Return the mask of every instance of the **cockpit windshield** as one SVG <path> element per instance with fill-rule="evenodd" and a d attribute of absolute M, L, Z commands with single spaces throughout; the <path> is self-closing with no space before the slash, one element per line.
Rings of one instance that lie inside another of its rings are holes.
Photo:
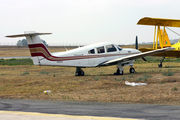
<path fill-rule="evenodd" d="M 117 45 L 116 46 L 120 52 L 122 49 L 122 48 Z"/>

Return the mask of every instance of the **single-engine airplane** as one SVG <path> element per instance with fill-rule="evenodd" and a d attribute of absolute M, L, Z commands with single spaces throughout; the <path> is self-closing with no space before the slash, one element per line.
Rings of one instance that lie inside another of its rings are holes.
<path fill-rule="evenodd" d="M 163 62 L 165 58 L 176 58 L 180 57 L 180 44 L 179 42 L 173 45 L 172 46 L 169 40 L 168 35 L 166 31 L 165 26 L 166 28 L 169 27 L 180 27 L 180 20 L 174 19 L 155 18 L 148 17 L 144 17 L 139 20 L 137 24 L 140 25 L 146 25 L 155 26 L 154 33 L 153 48 L 141 48 L 137 50 L 140 50 L 141 52 L 145 52 L 153 50 L 160 49 L 168 47 L 173 47 L 176 49 L 174 50 L 173 50 L 165 52 L 152 55 L 152 56 L 156 56 L 163 57 L 163 58 L 158 65 L 160 67 L 162 67 L 162 62 Z M 159 28 L 162 27 L 163 27 L 163 29 Z M 159 47 L 158 45 L 159 42 Z"/>
<path fill-rule="evenodd" d="M 89 45 L 82 47 L 63 52 L 54 53 L 50 53 L 46 46 L 43 44 L 39 36 L 39 35 L 52 34 L 50 33 L 39 33 L 32 31 L 27 31 L 23 33 L 25 34 L 13 35 L 9 35 L 5 37 L 20 37 L 25 36 L 27 41 L 28 45 L 34 65 L 59 66 L 76 67 L 76 71 L 75 75 L 78 76 L 84 76 L 84 71 L 80 68 L 93 67 L 97 67 L 113 65 L 118 65 L 117 73 L 115 74 L 122 75 L 123 75 L 124 71 L 123 66 L 131 66 L 129 71 L 131 72 L 129 73 L 133 73 L 136 71 L 133 67 L 135 59 L 139 58 L 143 58 L 143 57 L 152 55 L 165 52 L 174 49 L 174 48 L 169 47 L 161 49 L 154 50 L 142 53 L 139 50 L 135 49 L 123 49 L 117 45 L 115 44 L 106 42 Z"/>

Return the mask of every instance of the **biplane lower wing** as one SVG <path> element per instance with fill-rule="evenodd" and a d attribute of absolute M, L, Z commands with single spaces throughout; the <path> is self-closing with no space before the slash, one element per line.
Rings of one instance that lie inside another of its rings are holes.
<path fill-rule="evenodd" d="M 152 55 L 150 56 L 154 56 L 167 57 L 177 57 L 175 58 L 180 57 L 180 50 L 169 50 L 171 51 L 167 51 L 165 52 Z M 151 51 L 156 49 L 150 48 L 139 48 L 141 49 L 137 49 L 142 52 L 146 52 Z"/>

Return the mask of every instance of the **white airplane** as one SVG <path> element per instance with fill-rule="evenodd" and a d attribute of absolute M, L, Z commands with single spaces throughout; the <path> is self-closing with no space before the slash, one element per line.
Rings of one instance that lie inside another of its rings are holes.
<path fill-rule="evenodd" d="M 97 67 L 114 65 L 118 65 L 117 73 L 115 74 L 119 75 L 123 75 L 124 71 L 123 66 L 131 66 L 129 71 L 134 74 L 135 70 L 133 67 L 135 59 L 160 53 L 174 49 L 174 48 L 169 47 L 161 49 L 154 50 L 146 52 L 143 53 L 136 49 L 130 49 L 120 48 L 118 45 L 111 43 L 106 42 L 89 45 L 82 47 L 63 52 L 54 53 L 50 53 L 46 46 L 43 44 L 39 36 L 39 35 L 52 34 L 50 33 L 39 33 L 32 31 L 27 31 L 23 33 L 25 34 L 13 35 L 9 35 L 5 37 L 20 37 L 25 36 L 30 50 L 31 55 L 34 65 L 47 66 L 58 66 L 77 67 L 75 75 L 78 76 L 84 76 L 84 71 L 80 68 L 93 67 Z"/>

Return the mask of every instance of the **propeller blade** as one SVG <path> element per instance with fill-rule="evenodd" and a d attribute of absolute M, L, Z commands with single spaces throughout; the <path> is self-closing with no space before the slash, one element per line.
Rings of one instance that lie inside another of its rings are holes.
<path fill-rule="evenodd" d="M 136 36 L 135 46 L 137 50 L 138 48 L 138 36 Z"/>
<path fill-rule="evenodd" d="M 147 61 L 143 56 L 142 58 L 146 63 Z"/>

